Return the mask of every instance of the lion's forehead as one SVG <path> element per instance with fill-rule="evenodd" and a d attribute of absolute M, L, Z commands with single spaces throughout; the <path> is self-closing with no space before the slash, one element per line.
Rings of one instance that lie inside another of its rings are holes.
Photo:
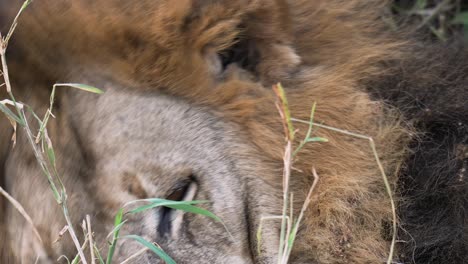
<path fill-rule="evenodd" d="M 110 144 L 123 146 L 124 148 L 133 147 L 132 144 L 139 143 L 148 145 L 153 143 L 157 145 L 171 148 L 178 147 L 199 145 L 212 148 L 218 146 L 226 146 L 220 142 L 239 141 L 233 137 L 240 128 L 234 124 L 221 119 L 208 109 L 191 104 L 181 99 L 168 96 L 158 93 L 142 93 L 125 89 L 116 89 L 107 86 L 106 93 L 97 98 L 87 95 L 72 95 L 71 103 L 75 104 L 76 121 L 79 125 L 87 128 L 86 133 L 93 134 L 86 136 L 96 144 Z M 89 108 L 89 100 L 93 100 L 93 108 Z M 197 144 L 186 144 L 196 142 Z"/>

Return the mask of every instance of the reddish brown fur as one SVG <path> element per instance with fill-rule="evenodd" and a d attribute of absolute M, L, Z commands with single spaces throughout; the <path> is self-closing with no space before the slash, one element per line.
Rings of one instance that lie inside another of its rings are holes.
<path fill-rule="evenodd" d="M 398 161 L 404 152 L 405 137 L 395 115 L 390 113 L 380 104 L 371 100 L 362 87 L 362 81 L 384 72 L 379 63 L 401 56 L 400 47 L 405 44 L 384 35 L 379 17 L 383 1 L 300 0 L 288 2 L 290 15 L 285 17 L 271 1 L 218 1 L 206 6 L 200 1 L 179 0 L 176 6 L 169 1 L 143 1 L 139 4 L 123 4 L 119 1 L 64 1 L 37 1 L 23 14 L 13 45 L 23 53 L 23 62 L 45 71 L 27 81 L 46 80 L 73 81 L 74 73 L 91 68 L 119 78 L 120 82 L 155 87 L 170 95 L 186 98 L 193 103 L 212 107 L 220 115 L 243 126 L 253 143 L 278 172 L 267 181 L 281 182 L 282 155 L 284 150 L 284 137 L 281 122 L 274 104 L 275 98 L 270 86 L 273 81 L 281 81 L 286 88 L 293 116 L 307 121 L 312 103 L 317 102 L 316 122 L 370 136 L 376 140 L 379 152 L 391 182 L 395 184 Z M 330 142 L 309 144 L 299 156 L 294 166 L 293 187 L 297 209 L 312 181 L 311 167 L 315 167 L 321 178 L 301 231 L 294 258 L 298 261 L 316 261 L 320 263 L 382 263 L 389 253 L 389 241 L 382 237 L 382 223 L 391 219 L 390 202 L 368 142 L 342 134 L 319 129 L 316 135 L 328 138 Z M 263 85 L 235 70 L 222 82 L 213 78 L 203 56 L 206 50 L 217 52 L 230 46 L 239 32 L 237 25 L 242 22 L 246 23 L 245 35 L 255 38 L 262 59 L 258 69 Z M 11 71 L 17 81 L 22 70 L 13 65 Z M 305 126 L 298 125 L 300 139 L 306 130 Z M 301 65 L 295 60 L 296 52 L 302 60 Z M 281 27 L 288 18 L 291 27 Z M 144 12 L 150 8 L 154 13 Z"/>

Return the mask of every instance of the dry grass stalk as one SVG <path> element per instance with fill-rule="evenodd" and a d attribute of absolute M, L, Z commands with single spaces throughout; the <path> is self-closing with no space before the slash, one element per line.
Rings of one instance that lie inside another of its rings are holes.
<path fill-rule="evenodd" d="M 48 178 L 49 184 L 54 192 L 54 197 L 61 206 L 68 226 L 69 226 L 68 232 L 69 232 L 83 264 L 87 264 L 85 257 L 75 232 L 69 215 L 66 201 L 67 197 L 65 188 L 61 182 L 60 178 L 56 172 L 55 163 L 50 160 L 50 158 L 46 159 L 43 152 L 39 148 L 35 142 L 33 133 L 30 128 L 24 112 L 24 108 L 17 103 L 13 94 L 8 71 L 8 67 L 6 59 L 6 53 L 9 40 L 15 29 L 22 11 L 30 4 L 31 0 L 26 0 L 18 12 L 5 38 L 0 33 L 0 52 L 1 66 L 3 74 L 2 77 L 3 77 L 7 92 L 18 114 L 18 117 L 16 117 L 23 127 L 33 150 L 36 158 L 41 168 Z M 60 184 L 60 192 L 56 187 L 52 175 L 53 175 Z M 19 202 L 14 206 L 18 209 Z M 9 116 L 7 115 L 11 121 L 13 116 Z M 48 147 L 52 148 L 51 144 L 47 144 Z M 48 143 L 51 141 L 47 138 Z M 52 96 L 50 100 L 54 100 Z M 47 111 L 51 112 L 51 108 Z M 45 126 L 44 122 L 41 126 Z M 32 221 L 30 217 L 28 221 Z"/>
<path fill-rule="evenodd" d="M 344 134 L 358 138 L 368 140 L 370 146 L 373 152 L 374 158 L 381 173 L 386 190 L 390 201 L 392 213 L 392 240 L 390 246 L 389 255 L 386 263 L 389 264 L 393 263 L 393 258 L 396 240 L 397 228 L 397 222 L 396 207 L 395 202 L 393 198 L 393 193 L 389 181 L 379 157 L 378 153 L 376 149 L 375 142 L 373 138 L 368 136 L 359 134 L 344 130 L 313 122 L 314 121 L 308 121 L 292 118 L 291 119 L 292 121 L 311 125 L 332 131 Z"/>
<path fill-rule="evenodd" d="M 32 219 L 21 204 L 4 190 L 1 186 L 0 189 L 0 194 L 1 194 L 11 203 L 30 225 L 35 235 L 38 239 L 40 242 L 42 246 L 43 242 L 43 241 L 37 229 L 36 228 Z"/>
<path fill-rule="evenodd" d="M 123 264 L 127 264 L 131 262 L 132 260 L 145 253 L 148 249 L 148 248 L 144 247 L 146 248 L 143 248 L 132 255 L 130 256 L 122 262 L 120 263 Z"/>
<path fill-rule="evenodd" d="M 90 249 L 91 263 L 94 264 L 95 264 L 94 248 L 93 233 L 92 233 L 90 217 L 89 215 L 86 215 L 87 231 L 89 241 L 90 245 Z"/>

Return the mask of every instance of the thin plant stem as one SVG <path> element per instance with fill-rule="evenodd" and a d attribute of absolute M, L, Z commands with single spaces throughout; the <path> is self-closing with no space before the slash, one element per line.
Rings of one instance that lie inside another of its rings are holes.
<path fill-rule="evenodd" d="M 310 138 L 312 132 L 314 116 L 316 107 L 316 102 L 314 102 L 314 103 L 311 110 L 309 125 L 308 130 L 304 139 L 305 140 L 302 140 L 300 144 L 296 149 L 293 154 L 293 157 L 303 148 Z M 292 121 L 292 118 L 291 119 Z"/>
<path fill-rule="evenodd" d="M 148 248 L 144 247 L 146 248 L 143 248 L 130 256 L 126 259 L 119 264 L 127 264 L 131 262 L 133 260 L 147 251 L 148 251 Z"/>
<path fill-rule="evenodd" d="M 72 222 L 69 215 L 66 201 L 65 199 L 62 203 L 62 208 L 67 224 L 69 227 L 68 231 L 76 248 L 78 252 L 78 254 L 83 264 L 87 264 L 87 262 L 81 246 L 79 242 L 73 227 Z"/>
<path fill-rule="evenodd" d="M 91 264 L 95 264 L 94 248 L 93 233 L 92 233 L 90 217 L 89 215 L 86 215 L 86 219 L 88 235 L 88 239 L 90 244 L 90 250 L 91 260 Z"/>
<path fill-rule="evenodd" d="M 277 216 L 263 216 L 261 217 L 259 226 L 257 232 L 257 251 L 259 255 L 261 251 L 261 243 L 262 239 L 261 232 L 263 229 L 263 223 L 267 220 L 275 220 L 280 219 L 281 221 L 284 217 L 279 215 Z M 290 222 L 290 219 L 287 215 L 286 220 L 286 221 Z"/>
<path fill-rule="evenodd" d="M 392 262 L 396 240 L 397 228 L 397 224 L 396 207 L 394 202 L 392 189 L 376 149 L 375 143 L 372 137 L 360 134 L 355 133 L 348 131 L 317 123 L 314 123 L 314 127 L 315 126 L 326 129 L 332 131 L 337 132 L 358 138 L 368 140 L 373 153 L 374 157 L 379 169 L 382 176 L 386 191 L 389 197 L 391 206 L 392 214 L 392 231 L 393 231 L 389 254 L 386 264 L 391 264 Z M 301 119 L 291 118 L 292 121 L 300 123 L 308 123 L 310 122 Z"/>
<path fill-rule="evenodd" d="M 297 234 L 299 227 L 300 222 L 301 222 L 305 212 L 310 204 L 313 192 L 314 191 L 319 180 L 319 177 L 315 169 L 316 168 L 312 168 L 314 179 L 313 183 L 308 193 L 305 201 L 304 202 L 297 220 L 296 221 L 293 228 L 291 233 L 291 237 L 295 238 Z M 292 243 L 288 246 L 288 250 L 286 255 L 285 253 L 285 261 L 282 263 L 287 263 L 288 260 L 292 250 L 294 243 L 295 239 L 290 239 L 292 240 L 287 240 L 291 242 Z"/>
<path fill-rule="evenodd" d="M 5 84 L 7 93 L 11 95 L 11 90 L 12 90 L 11 86 L 11 82 L 10 82 L 8 69 L 6 59 L 6 47 L 2 47 L 2 48 L 0 51 L 1 61 L 2 65 L 4 82 Z M 3 41 L 1 42 L 2 46 L 5 45 Z M 0 34 L 0 38 L 1 40 L 1 36 Z"/>
<path fill-rule="evenodd" d="M 292 146 L 291 141 L 288 140 L 284 156 L 283 182 L 283 202 L 282 215 L 283 215 L 281 223 L 280 239 L 278 255 L 278 263 L 280 264 L 284 253 L 285 240 L 287 235 L 286 231 L 287 225 L 286 219 L 287 215 L 289 192 L 289 182 L 291 170 L 290 171 L 291 165 L 290 167 L 291 157 L 291 150 Z"/>
<path fill-rule="evenodd" d="M 67 197 L 65 188 L 57 172 L 54 164 L 46 161 L 41 151 L 38 147 L 31 130 L 24 111 L 24 107 L 20 107 L 15 98 L 12 92 L 11 83 L 6 60 L 6 52 L 8 45 L 8 43 L 16 27 L 18 19 L 23 10 L 28 6 L 31 0 L 26 0 L 17 14 L 5 38 L 0 35 L 0 57 L 2 69 L 2 75 L 6 88 L 6 90 L 12 101 L 24 128 L 28 140 L 32 148 L 37 161 L 43 172 L 46 176 L 53 193 L 55 199 L 61 206 L 69 229 L 68 230 L 77 249 L 82 262 L 82 263 L 87 264 L 86 260 L 82 251 L 68 213 L 68 210 L 66 200 Z M 39 135 L 43 138 L 46 134 L 48 146 L 52 147 L 45 128 L 47 122 L 41 122 L 42 133 Z M 61 191 L 60 193 L 54 181 L 53 176 L 55 176 L 61 185 Z M 46 115 L 47 117 L 44 121 L 48 120 L 48 116 L 51 115 L 51 108 Z M 51 96 L 51 107 L 53 104 L 53 93 Z"/>
<path fill-rule="evenodd" d="M 2 194 L 17 210 L 26 220 L 29 223 L 32 228 L 33 232 L 40 242 L 42 245 L 43 241 L 37 229 L 36 228 L 32 219 L 21 204 L 8 193 L 0 186 L 0 194 Z"/>

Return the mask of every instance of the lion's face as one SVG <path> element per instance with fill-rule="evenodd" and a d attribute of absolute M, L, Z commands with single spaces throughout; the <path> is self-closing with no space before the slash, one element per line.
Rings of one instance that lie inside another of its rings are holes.
<path fill-rule="evenodd" d="M 106 235 L 114 229 L 113 217 L 120 208 L 133 200 L 155 197 L 181 201 L 204 200 L 209 202 L 199 205 L 223 219 L 221 223 L 205 216 L 182 212 L 163 207 L 129 216 L 121 235 L 135 234 L 155 242 L 179 263 L 234 263 L 270 262 L 276 259 L 279 234 L 278 221 L 266 221 L 263 225 L 261 244 L 255 240 L 262 217 L 281 214 L 280 164 L 266 157 L 253 141 L 244 123 L 250 118 L 255 101 L 259 101 L 273 80 L 270 74 L 287 74 L 299 61 L 281 27 L 275 28 L 280 21 L 276 3 L 267 1 L 219 2 L 182 1 L 176 5 L 165 1 L 150 4 L 151 15 L 145 12 L 145 5 L 127 6 L 108 0 L 106 4 L 78 2 L 71 4 L 64 2 L 43 3 L 31 6 L 31 12 L 38 15 L 53 10 L 60 11 L 52 20 L 82 14 L 93 6 L 97 11 L 83 20 L 84 24 L 71 26 L 55 51 L 51 53 L 25 48 L 36 55 L 30 57 L 40 64 L 56 59 L 65 52 L 68 59 L 52 71 L 52 75 L 64 73 L 73 82 L 90 84 L 106 91 L 100 96 L 72 90 L 59 92 L 57 98 L 60 114 L 51 122 L 49 131 L 60 160 L 57 166 L 67 186 L 74 220 L 78 223 L 85 212 L 92 216 L 96 238 L 105 248 Z M 47 185 L 32 157 L 26 162 L 27 145 L 24 135 L 18 133 L 18 143 L 5 166 L 6 182 L 25 204 L 30 196 L 41 197 L 52 207 L 53 201 L 47 193 Z M 55 208 L 49 219 L 42 218 L 40 211 L 31 213 L 40 227 L 53 226 L 52 230 L 45 230 L 48 237 L 43 246 L 33 239 L 27 243 L 21 238 L 11 244 L 22 261 L 33 259 L 39 251 L 43 261 L 74 252 L 74 245 L 64 237 L 61 243 L 51 243 L 63 218 Z M 141 245 L 131 240 L 121 239 L 114 260 L 123 261 L 140 250 Z M 156 263 L 160 260 L 150 250 L 134 259 L 135 263 Z M 19 224 L 9 228 L 9 234 L 20 233 L 25 237 L 31 235 L 30 230 Z M 41 109 L 44 97 L 32 97 L 33 105 Z M 25 185 L 19 179 L 26 174 L 36 185 Z M 24 19 L 23 26 L 31 29 L 37 25 L 33 20 Z M 113 8 L 125 10 L 122 19 L 113 16 Z M 8 222 L 23 221 L 12 210 Z M 42 38 L 43 35 L 27 34 L 19 28 L 18 35 Z M 61 27 L 51 27 L 52 33 L 62 35 Z M 271 18 L 256 13 L 271 10 Z M 253 35 L 263 23 L 266 31 Z M 143 203 L 127 204 L 126 211 Z M 272 100 L 268 107 L 278 116 Z M 26 89 L 23 95 L 28 96 L 36 91 Z M 226 106 L 218 106 L 222 100 Z"/>
<path fill-rule="evenodd" d="M 280 203 L 278 190 L 268 184 L 261 176 L 271 171 L 239 126 L 231 122 L 227 122 L 208 109 L 192 105 L 180 99 L 172 98 L 157 92 L 140 92 L 109 82 L 102 86 L 107 92 L 101 96 L 89 95 L 74 91 L 68 93 L 67 103 L 70 107 L 71 126 L 76 128 L 75 132 L 87 155 L 85 164 L 89 165 L 85 176 L 90 184 L 89 195 L 96 199 L 96 205 L 104 212 L 102 218 L 105 223 L 105 230 L 113 230 L 112 218 L 120 206 L 133 200 L 157 197 L 175 200 L 208 200 L 208 204 L 202 206 L 219 216 L 228 230 L 222 224 L 207 217 L 164 208 L 153 210 L 133 216 L 125 229 L 124 233 L 141 235 L 149 241 L 155 241 L 180 263 L 185 263 L 196 258 L 198 263 L 252 263 L 256 249 L 252 239 L 256 234 L 255 223 L 259 222 L 261 216 L 276 214 L 274 205 Z M 129 240 L 123 240 L 117 258 L 122 260 L 138 251 L 141 246 Z M 265 256 L 273 258 L 277 249 L 276 240 L 265 240 L 262 245 Z M 152 263 L 157 259 L 152 252 L 140 256 L 137 263 L 148 261 Z M 278 231 L 266 223 L 265 237 L 276 236 Z M 255 186 L 264 186 L 260 190 Z"/>

